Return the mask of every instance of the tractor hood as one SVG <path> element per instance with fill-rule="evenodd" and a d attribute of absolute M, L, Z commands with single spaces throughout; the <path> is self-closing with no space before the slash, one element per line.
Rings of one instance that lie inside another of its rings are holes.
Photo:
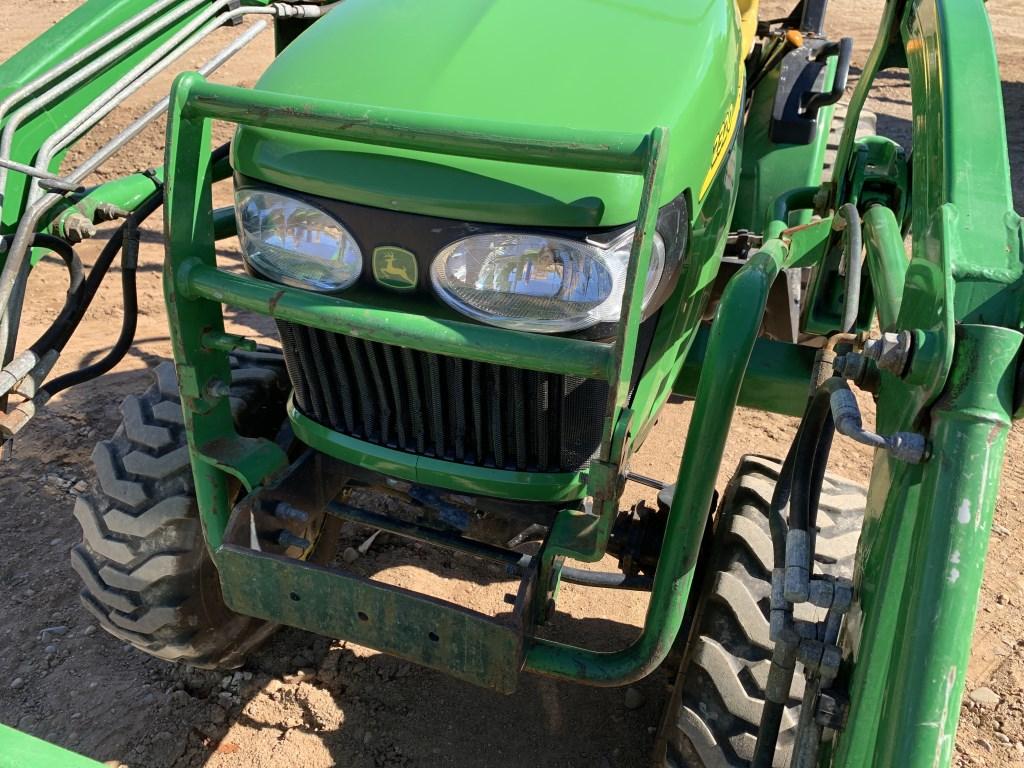
<path fill-rule="evenodd" d="M 658 125 L 669 128 L 669 157 L 662 204 L 689 189 L 695 214 L 736 128 L 741 73 L 738 18 L 732 0 L 346 0 L 289 45 L 260 79 L 256 88 L 279 93 L 448 115 L 454 127 L 465 117 L 517 124 L 646 133 Z M 366 205 L 470 221 L 537 226 L 614 226 L 636 220 L 641 188 L 640 177 L 454 157 L 241 127 L 233 144 L 233 167 L 242 176 L 313 194 Z"/>

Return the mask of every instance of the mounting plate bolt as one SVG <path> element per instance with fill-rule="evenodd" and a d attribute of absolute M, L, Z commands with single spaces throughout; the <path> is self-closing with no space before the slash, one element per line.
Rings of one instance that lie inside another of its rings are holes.
<path fill-rule="evenodd" d="M 96 235 L 97 229 L 91 220 L 85 216 L 79 213 L 70 213 L 61 224 L 62 233 L 64 238 L 71 244 L 79 243 Z"/>
<path fill-rule="evenodd" d="M 819 693 L 815 713 L 815 722 L 820 725 L 838 731 L 843 730 L 846 725 L 850 707 L 849 697 L 841 691 L 834 689 L 824 689 Z"/>
<path fill-rule="evenodd" d="M 865 356 L 876 361 L 879 368 L 902 377 L 907 367 L 913 347 L 913 334 L 909 331 L 904 330 L 896 333 L 888 332 L 882 334 L 881 338 L 875 339 L 868 339 L 864 344 L 863 351 Z"/>
<path fill-rule="evenodd" d="M 212 379 L 207 386 L 207 392 L 209 397 L 216 399 L 228 397 L 230 396 L 230 385 L 218 379 Z"/>
<path fill-rule="evenodd" d="M 277 533 L 277 543 L 283 546 L 290 547 L 295 547 L 305 551 L 311 546 L 311 542 L 304 538 L 296 535 L 285 529 L 283 529 Z"/>
<path fill-rule="evenodd" d="M 272 514 L 279 519 L 292 520 L 300 522 L 307 522 L 309 519 L 309 513 L 283 501 L 276 504 Z"/>

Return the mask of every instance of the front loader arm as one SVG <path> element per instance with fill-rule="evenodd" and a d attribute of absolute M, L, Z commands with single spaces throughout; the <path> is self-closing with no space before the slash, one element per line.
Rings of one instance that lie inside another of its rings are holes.
<path fill-rule="evenodd" d="M 912 229 L 913 250 L 895 328 L 915 333 L 915 353 L 902 377 L 883 372 L 877 414 L 879 431 L 916 430 L 927 434 L 931 458 L 918 466 L 902 464 L 881 451 L 876 454 L 856 572 L 859 605 L 845 637 L 851 667 L 849 723 L 834 744 L 833 765 L 930 766 L 950 763 L 1006 440 L 1013 415 L 1021 356 L 1022 247 L 1020 217 L 1013 212 L 999 73 L 985 7 L 981 0 L 892 0 L 871 57 L 852 100 L 851 111 L 860 111 L 876 72 L 888 66 L 906 67 L 910 73 L 914 116 Z M 835 194 L 840 201 L 851 191 L 844 186 L 854 153 L 852 119 L 842 142 Z"/>
<path fill-rule="evenodd" d="M 180 57 L 225 26 L 235 24 L 251 13 L 304 25 L 330 10 L 317 1 L 304 3 L 257 0 L 89 0 L 0 67 L 0 249 L 0 407 L 0 438 L 6 440 L 18 432 L 53 393 L 43 386 L 106 273 L 115 252 L 104 258 L 90 272 L 81 291 L 73 286 L 61 316 L 40 340 L 27 348 L 17 342 L 25 289 L 30 271 L 50 236 L 59 237 L 71 275 L 77 270 L 73 244 L 96 233 L 95 224 L 122 217 L 127 221 L 111 240 L 121 242 L 124 228 L 133 229 L 141 222 L 127 219 L 140 207 L 151 209 L 152 196 L 163 196 L 160 171 L 135 174 L 88 190 L 83 186 L 92 174 L 166 111 L 170 98 L 160 100 L 76 167 L 60 171 L 67 150 L 159 73 L 179 66 Z M 263 20 L 248 27 L 199 69 L 208 75 L 245 47 L 267 26 Z M 218 165 L 217 179 L 228 174 L 226 159 Z M 110 369 L 107 365 L 93 368 L 87 379 Z"/>

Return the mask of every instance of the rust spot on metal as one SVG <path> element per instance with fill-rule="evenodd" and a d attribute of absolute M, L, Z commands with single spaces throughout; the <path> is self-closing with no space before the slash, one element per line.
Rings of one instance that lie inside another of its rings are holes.
<path fill-rule="evenodd" d="M 285 291 L 279 290 L 270 298 L 268 302 L 268 306 L 269 310 L 272 314 L 276 312 L 277 305 L 281 299 L 285 295 Z"/>
<path fill-rule="evenodd" d="M 986 437 L 986 441 L 989 446 L 995 445 L 1000 438 L 1004 430 L 1004 425 L 1000 423 L 996 423 L 990 429 Z"/>

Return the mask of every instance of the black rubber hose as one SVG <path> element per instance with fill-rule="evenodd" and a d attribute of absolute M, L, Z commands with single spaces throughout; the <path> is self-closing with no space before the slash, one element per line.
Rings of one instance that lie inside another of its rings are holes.
<path fill-rule="evenodd" d="M 84 281 L 84 271 L 80 260 L 69 242 L 51 235 L 36 234 L 32 243 L 32 247 L 40 247 L 49 249 L 61 258 L 67 268 L 69 275 L 69 287 L 63 308 L 50 326 L 29 349 L 34 353 L 40 356 L 51 347 L 52 340 L 67 323 L 81 297 Z"/>
<path fill-rule="evenodd" d="M 163 200 L 163 191 L 160 189 L 153 192 L 143 202 L 114 233 L 101 252 L 84 283 L 80 300 L 58 330 L 56 329 L 45 351 L 52 349 L 62 351 L 81 322 L 114 260 L 122 249 L 125 229 L 130 221 L 134 221 L 136 226 L 143 221 L 161 205 Z"/>
<path fill-rule="evenodd" d="M 41 389 L 49 398 L 70 387 L 98 377 L 108 372 L 123 359 L 133 344 L 137 328 L 138 312 L 137 289 L 137 271 L 139 244 L 139 235 L 138 224 L 131 216 L 122 229 L 122 239 L 121 258 L 123 303 L 122 324 L 118 339 L 110 351 L 98 361 L 88 366 L 60 376 L 45 384 Z"/>
<path fill-rule="evenodd" d="M 828 389 L 822 387 L 817 390 L 809 403 L 795 441 L 792 492 L 789 520 L 790 530 L 808 530 L 811 518 L 810 505 L 815 467 L 818 459 L 819 445 L 826 430 L 826 423 L 831 420 L 831 413 Z"/>
<path fill-rule="evenodd" d="M 778 569 L 785 568 L 785 543 L 788 530 L 787 517 L 788 508 L 790 503 L 793 475 L 793 468 L 796 440 L 794 440 L 788 452 L 781 468 L 778 480 L 773 490 L 768 516 L 773 549 L 773 568 Z"/>
<path fill-rule="evenodd" d="M 789 503 L 788 529 L 804 530 L 808 533 L 809 554 L 808 571 L 812 567 L 814 547 L 814 529 L 823 481 L 834 433 L 830 399 L 835 379 L 829 379 L 815 391 L 809 400 L 796 435 L 785 460 L 770 506 L 769 522 L 772 527 L 773 556 L 775 569 L 785 567 L 785 539 L 788 531 L 785 523 L 781 519 L 788 500 Z M 772 765 L 786 703 L 766 699 L 763 705 L 751 768 L 768 768 Z"/>

